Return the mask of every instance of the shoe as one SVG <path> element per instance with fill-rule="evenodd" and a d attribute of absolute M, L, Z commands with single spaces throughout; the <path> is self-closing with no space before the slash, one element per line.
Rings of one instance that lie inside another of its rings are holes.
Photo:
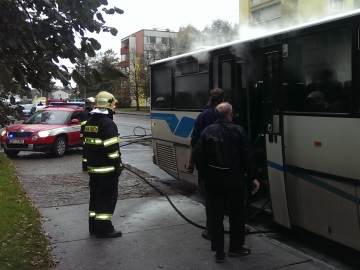
<path fill-rule="evenodd" d="M 122 236 L 122 232 L 120 231 L 115 231 L 111 232 L 102 234 L 98 234 L 96 235 L 98 239 L 99 238 L 115 238 L 120 237 Z"/>
<path fill-rule="evenodd" d="M 250 254 L 251 254 L 251 250 L 250 248 L 242 247 L 240 251 L 230 251 L 229 249 L 228 255 L 229 257 L 233 257 L 246 256 Z"/>
<path fill-rule="evenodd" d="M 225 259 L 225 255 L 226 256 L 224 252 L 216 252 L 215 256 L 214 257 L 216 263 L 223 263 Z"/>
<path fill-rule="evenodd" d="M 210 241 L 211 241 L 211 235 L 209 231 L 205 230 L 201 233 L 201 235 L 202 237 Z"/>
<path fill-rule="evenodd" d="M 251 229 L 250 226 L 249 226 L 245 224 L 244 230 L 245 234 L 249 234 Z"/>

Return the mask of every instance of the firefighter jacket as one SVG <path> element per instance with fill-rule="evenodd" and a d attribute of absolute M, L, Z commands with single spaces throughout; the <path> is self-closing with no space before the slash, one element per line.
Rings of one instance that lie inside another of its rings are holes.
<path fill-rule="evenodd" d="M 92 109 L 91 107 L 85 107 L 83 111 L 81 113 L 80 111 L 79 117 L 80 115 L 80 120 L 81 124 L 85 124 L 88 119 L 89 117 L 90 119 L 91 114 L 89 113 L 93 110 Z"/>
<path fill-rule="evenodd" d="M 204 180 L 208 185 L 223 189 L 231 189 L 251 184 L 252 180 L 256 179 L 257 175 L 257 171 L 254 159 L 254 150 L 247 134 L 242 127 L 227 120 L 222 121 L 218 121 L 204 129 L 195 147 L 194 154 L 195 165 L 204 176 Z"/>
<path fill-rule="evenodd" d="M 115 174 L 119 176 L 123 168 L 119 146 L 119 137 L 117 126 L 107 115 L 101 114 L 93 114 L 83 127 L 83 142 L 84 152 L 86 153 L 88 173 L 93 176 L 108 177 Z"/>

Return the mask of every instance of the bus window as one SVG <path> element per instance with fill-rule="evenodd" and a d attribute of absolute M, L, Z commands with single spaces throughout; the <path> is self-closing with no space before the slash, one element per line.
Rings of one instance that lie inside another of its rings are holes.
<path fill-rule="evenodd" d="M 282 89 L 283 107 L 284 111 L 305 112 L 318 113 L 348 113 L 352 110 L 351 101 L 351 76 L 351 30 L 347 28 L 342 28 L 331 30 L 300 37 L 294 38 L 287 40 L 288 50 L 288 54 L 283 57 L 283 85 Z"/>
<path fill-rule="evenodd" d="M 171 67 L 162 67 L 160 68 L 156 68 L 152 69 L 152 75 L 151 79 L 152 87 L 151 98 L 151 102 L 152 108 L 157 109 L 165 108 L 169 109 L 171 106 L 172 84 L 171 85 L 172 71 Z"/>
<path fill-rule="evenodd" d="M 207 101 L 209 93 L 209 77 L 208 73 L 197 73 L 192 75 L 176 77 L 175 80 L 175 109 L 203 109 Z"/>

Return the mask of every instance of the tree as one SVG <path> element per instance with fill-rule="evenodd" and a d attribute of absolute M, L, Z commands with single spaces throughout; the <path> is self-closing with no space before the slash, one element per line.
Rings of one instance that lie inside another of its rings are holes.
<path fill-rule="evenodd" d="M 201 32 L 196 28 L 190 24 L 184 27 L 180 27 L 178 32 L 175 44 L 176 43 L 175 48 L 176 46 L 176 54 L 180 54 L 192 51 L 197 47 L 203 45 Z"/>
<path fill-rule="evenodd" d="M 126 78 L 122 80 L 122 87 L 124 90 L 129 92 L 131 97 L 135 100 L 137 110 L 141 109 L 140 108 L 140 99 L 147 99 L 150 95 L 150 76 L 149 59 L 145 58 L 143 54 L 136 53 L 135 48 L 129 52 L 129 67 L 125 70 L 128 70 L 125 72 Z"/>
<path fill-rule="evenodd" d="M 180 27 L 177 34 L 176 43 L 176 53 L 179 54 L 190 52 L 204 47 L 205 46 L 212 46 L 217 45 L 235 40 L 239 38 L 238 29 L 238 24 L 233 25 L 226 21 L 220 19 L 212 20 L 212 24 L 205 27 L 203 31 L 200 31 L 192 25 L 188 25 L 184 27 Z"/>
<path fill-rule="evenodd" d="M 76 67 L 72 74 L 78 79 L 76 81 L 80 90 L 80 94 L 78 94 L 84 98 L 90 96 L 94 96 L 100 91 L 104 90 L 110 91 L 112 81 L 117 79 L 121 76 L 124 76 L 118 67 L 119 65 L 119 60 L 116 56 L 116 54 L 113 50 L 109 49 L 103 53 L 102 52 L 98 53 L 95 57 L 90 58 L 86 58 L 85 61 L 81 61 Z"/>
<path fill-rule="evenodd" d="M 118 34 L 116 29 L 105 25 L 101 10 L 107 14 L 122 14 L 123 10 L 116 7 L 107 9 L 107 0 L 89 0 L 83 1 L 61 0 L 0 0 L 0 75 L 0 84 L 4 87 L 0 95 L 5 96 L 23 91 L 29 91 L 32 87 L 46 91 L 50 91 L 50 82 L 54 79 L 60 80 L 64 85 L 68 84 L 70 77 L 66 66 L 60 63 L 60 59 L 68 59 L 74 64 L 84 60 L 86 56 L 95 57 L 95 51 L 100 49 L 101 45 L 96 39 L 85 36 L 88 32 L 92 33 L 109 32 L 113 35 Z M 1 127 L 10 123 L 5 118 L 1 117 L 0 122 Z M 5 108 L 4 104 L 0 101 L 0 106 Z"/>
<path fill-rule="evenodd" d="M 238 24 L 233 25 L 226 21 L 219 19 L 215 19 L 217 20 L 213 20 L 211 26 L 206 26 L 202 33 L 204 44 L 205 45 L 217 45 L 228 42 L 233 41 L 239 38 Z"/>

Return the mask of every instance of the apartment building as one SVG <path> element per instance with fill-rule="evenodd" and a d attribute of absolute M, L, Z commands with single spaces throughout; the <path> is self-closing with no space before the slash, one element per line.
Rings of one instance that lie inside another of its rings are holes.
<path fill-rule="evenodd" d="M 360 8 L 360 0 L 318 0 L 314 1 L 310 0 L 239 0 L 240 12 L 240 27 L 257 28 L 278 29 L 304 23 L 343 12 L 345 12 Z"/>
<path fill-rule="evenodd" d="M 141 55 L 141 54 L 148 58 L 151 62 L 160 58 L 156 55 L 154 55 L 154 51 L 159 51 L 168 48 L 174 44 L 174 40 L 176 37 L 177 32 L 172 31 L 169 29 L 159 29 L 155 28 L 151 30 L 143 29 L 121 39 L 121 47 L 120 52 L 121 58 L 120 67 L 125 68 L 130 66 L 130 59 L 129 54 L 133 49 L 137 54 Z"/>

